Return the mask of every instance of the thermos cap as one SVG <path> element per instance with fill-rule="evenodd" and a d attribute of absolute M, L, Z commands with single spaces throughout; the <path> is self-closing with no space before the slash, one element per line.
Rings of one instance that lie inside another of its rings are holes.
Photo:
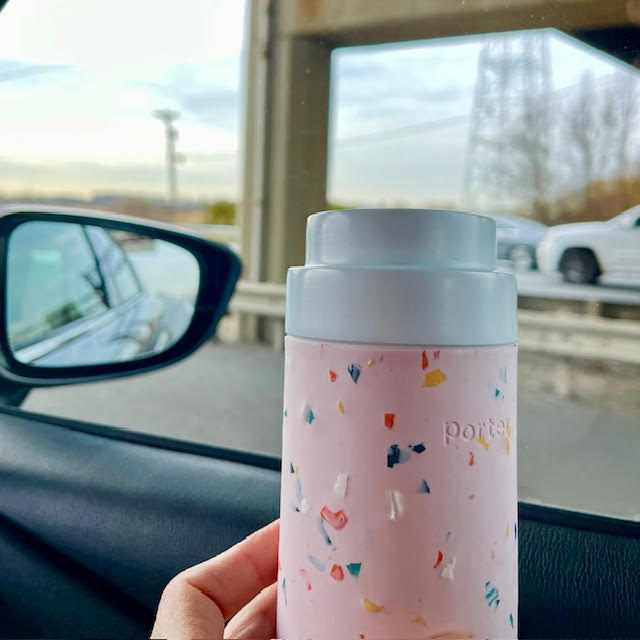
<path fill-rule="evenodd" d="M 489 217 L 450 211 L 409 209 L 363 209 L 315 213 L 307 219 L 306 265 L 289 269 L 287 281 L 286 332 L 294 336 L 321 340 L 379 344 L 457 346 L 512 344 L 517 340 L 517 296 L 515 279 L 512 274 L 496 271 L 496 223 Z"/>

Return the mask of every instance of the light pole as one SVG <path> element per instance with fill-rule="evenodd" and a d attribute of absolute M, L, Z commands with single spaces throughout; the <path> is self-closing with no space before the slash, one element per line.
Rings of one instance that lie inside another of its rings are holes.
<path fill-rule="evenodd" d="M 180 112 L 169 109 L 161 109 L 153 111 L 153 116 L 163 122 L 165 128 L 166 148 L 166 159 L 168 198 L 168 203 L 172 213 L 172 216 L 175 220 L 177 209 L 177 189 L 176 166 L 178 159 L 175 148 L 175 142 L 178 137 L 178 130 L 173 126 L 173 122 L 180 117 Z"/>

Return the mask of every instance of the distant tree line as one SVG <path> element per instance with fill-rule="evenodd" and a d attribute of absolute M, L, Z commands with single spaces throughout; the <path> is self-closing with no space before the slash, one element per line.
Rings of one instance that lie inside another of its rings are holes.
<path fill-rule="evenodd" d="M 576 88 L 563 100 L 557 100 L 547 106 L 551 113 L 544 117 L 535 117 L 530 113 L 510 130 L 503 132 L 507 158 L 527 157 L 528 161 L 510 163 L 510 185 L 514 192 L 525 196 L 530 205 L 525 213 L 546 223 L 608 219 L 629 207 L 640 203 L 640 155 L 637 144 L 640 132 L 640 83 L 629 73 L 616 73 L 599 81 L 595 80 L 591 72 L 585 72 Z M 536 156 L 532 140 L 542 134 L 541 127 L 552 126 L 555 152 Z M 545 174 L 551 184 L 538 185 L 530 178 L 532 174 Z"/>

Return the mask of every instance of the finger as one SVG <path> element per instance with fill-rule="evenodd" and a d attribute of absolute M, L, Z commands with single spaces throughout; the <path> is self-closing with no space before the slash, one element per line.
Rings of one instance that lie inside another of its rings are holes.
<path fill-rule="evenodd" d="M 218 639 L 223 637 L 225 622 L 221 612 L 215 603 L 178 574 L 167 586 L 163 592 L 152 632 L 151 638 L 162 638 L 172 640 L 191 640 L 195 638 L 214 638 Z"/>
<path fill-rule="evenodd" d="M 279 526 L 279 521 L 275 521 L 223 553 L 183 572 L 185 578 L 189 583 L 216 603 L 224 619 L 228 619 L 254 598 L 260 591 L 276 581 L 277 577 Z"/>
<path fill-rule="evenodd" d="M 240 639 L 245 640 L 274 638 L 276 631 L 276 605 L 277 583 L 274 583 L 264 590 L 231 619 L 225 630 L 224 637 L 228 639 Z"/>
<path fill-rule="evenodd" d="M 152 637 L 187 638 L 199 638 L 206 637 L 223 638 L 224 622 L 249 602 L 263 589 L 277 580 L 277 555 L 279 528 L 279 520 L 267 526 L 218 556 L 183 571 L 170 582 L 163 592 Z"/>

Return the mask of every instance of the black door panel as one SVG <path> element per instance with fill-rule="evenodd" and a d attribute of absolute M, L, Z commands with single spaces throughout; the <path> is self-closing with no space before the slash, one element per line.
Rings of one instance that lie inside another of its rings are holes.
<path fill-rule="evenodd" d="M 148 611 L 69 557 L 57 552 L 35 536 L 5 519 L 0 519 L 0 633 L 4 637 L 83 637 L 107 638 L 112 636 L 138 638 L 148 635 L 149 615 Z"/>
<path fill-rule="evenodd" d="M 42 418 L 11 409 L 0 410 L 0 637 L 139 637 L 150 630 L 157 601 L 166 582 L 181 569 L 216 554 L 278 516 L 279 501 L 279 474 L 276 460 L 109 429 Z M 521 558 L 520 637 L 640 637 L 640 526 L 522 506 L 519 538 Z"/>

